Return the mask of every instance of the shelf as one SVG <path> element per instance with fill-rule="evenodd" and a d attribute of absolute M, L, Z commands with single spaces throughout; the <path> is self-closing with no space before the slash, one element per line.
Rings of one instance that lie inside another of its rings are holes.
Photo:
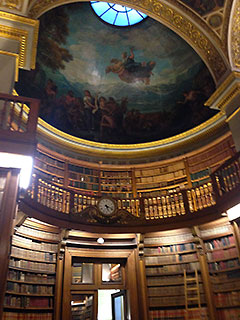
<path fill-rule="evenodd" d="M 21 257 L 13 255 L 10 255 L 10 258 L 12 258 L 16 259 L 29 261 L 42 263 L 55 264 L 56 264 L 56 261 L 51 262 L 49 261 L 41 260 L 37 260 L 29 258 Z"/>
<path fill-rule="evenodd" d="M 228 236 L 233 235 L 233 232 L 229 232 L 231 231 L 220 234 L 217 234 L 211 235 L 204 237 L 203 235 L 202 239 L 203 241 L 207 241 L 212 239 L 216 239 Z"/>
<path fill-rule="evenodd" d="M 238 255 L 232 257 L 220 258 L 211 260 L 207 260 L 208 263 L 212 263 L 216 262 L 225 261 L 229 260 L 238 259 Z"/>
<path fill-rule="evenodd" d="M 17 247 L 24 249 L 30 250 L 32 251 L 45 252 L 55 254 L 58 252 L 56 251 L 51 251 L 47 249 L 43 250 L 45 249 L 38 249 L 30 248 L 26 246 L 23 246 L 19 244 L 16 244 L 12 242 L 12 246 Z"/>
<path fill-rule="evenodd" d="M 146 267 L 154 267 L 168 265 L 173 265 L 186 264 L 191 263 L 198 262 L 198 260 L 191 260 L 193 261 L 188 261 L 172 262 L 165 263 L 151 264 L 145 264 Z"/>
<path fill-rule="evenodd" d="M 155 277 L 171 275 L 183 275 L 184 272 L 182 271 L 178 271 L 180 272 L 168 272 L 164 273 L 152 274 L 146 274 L 146 277 Z M 187 274 L 191 273 L 190 274 L 195 273 L 195 271 L 193 270 L 190 271 L 186 271 Z M 200 272 L 200 270 L 196 270 L 199 272 Z"/>
<path fill-rule="evenodd" d="M 24 307 L 10 306 L 6 306 L 5 304 L 4 309 L 24 310 L 27 311 L 31 310 L 30 311 L 36 310 L 37 311 L 53 311 L 53 307 Z"/>
<path fill-rule="evenodd" d="M 240 308 L 240 303 L 236 305 L 224 305 L 218 306 L 216 305 L 217 310 L 218 309 L 231 308 Z"/>
<path fill-rule="evenodd" d="M 213 292 L 216 293 L 222 293 L 227 292 L 240 291 L 240 287 L 238 288 L 224 289 L 213 289 Z"/>
<path fill-rule="evenodd" d="M 161 253 L 155 254 L 144 254 L 144 257 L 154 257 L 161 256 L 176 255 L 180 255 L 192 253 L 196 253 L 198 251 L 196 250 L 188 250 L 184 251 L 180 251 L 165 253 L 159 252 Z M 146 249 L 146 246 L 145 247 Z"/>
<path fill-rule="evenodd" d="M 190 239 L 192 240 L 186 240 L 180 241 L 177 243 L 162 243 L 150 244 L 144 243 L 144 248 L 159 247 L 171 246 L 185 244 L 190 243 L 194 243 L 194 239 Z"/>
<path fill-rule="evenodd" d="M 49 281 L 49 283 L 45 282 L 39 282 L 27 281 L 17 280 L 11 279 L 7 279 L 8 282 L 12 282 L 22 284 L 27 284 L 38 285 L 53 286 L 55 285 L 55 282 L 50 283 Z"/>
<path fill-rule="evenodd" d="M 213 274 L 216 273 L 229 272 L 229 271 L 238 270 L 240 269 L 240 266 L 236 267 L 234 267 L 222 270 L 214 270 L 216 271 L 209 270 L 209 273 Z"/>
<path fill-rule="evenodd" d="M 17 236 L 20 236 L 34 240 L 36 240 L 42 242 L 52 243 L 57 244 L 59 243 L 59 240 L 49 239 L 36 237 L 31 235 L 25 234 L 17 230 L 16 233 Z"/>
<path fill-rule="evenodd" d="M 206 252 L 210 252 L 217 251 L 225 250 L 236 247 L 237 246 L 233 244 L 233 245 L 226 246 L 212 249 L 207 249 Z"/>
<path fill-rule="evenodd" d="M 57 170 L 61 170 L 63 171 L 63 175 L 61 175 L 52 171 L 48 171 L 45 169 L 39 167 L 35 165 L 34 164 L 34 169 L 38 170 L 47 174 L 52 175 L 58 177 L 62 179 L 64 179 L 64 171 L 63 169 L 59 169 Z"/>
<path fill-rule="evenodd" d="M 54 294 L 44 294 L 38 293 L 40 294 L 26 293 L 20 293 L 11 291 L 7 291 L 4 293 L 11 295 L 27 296 L 40 297 L 54 297 Z"/>
<path fill-rule="evenodd" d="M 55 272 L 51 271 L 47 271 L 37 270 L 33 269 L 35 270 L 27 269 L 18 267 L 10 266 L 9 264 L 9 269 L 10 269 L 26 272 L 35 273 L 39 274 L 37 273 L 48 274 L 54 274 L 57 272 L 53 271 Z"/>

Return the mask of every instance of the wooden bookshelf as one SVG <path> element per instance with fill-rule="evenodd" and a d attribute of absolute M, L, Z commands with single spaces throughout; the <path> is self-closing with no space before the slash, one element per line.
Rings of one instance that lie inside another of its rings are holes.
<path fill-rule="evenodd" d="M 207 314 L 205 297 L 197 251 L 194 237 L 189 229 L 167 231 L 151 234 L 146 234 L 144 238 L 144 256 L 148 298 L 149 302 L 149 309 L 150 319 L 185 319 L 184 279 L 184 269 L 185 269 L 189 278 L 198 269 L 199 277 L 199 282 L 201 302 L 203 308 L 203 312 Z M 192 319 L 197 316 L 197 312 L 192 311 L 188 319 Z M 194 306 L 194 302 L 192 302 L 192 306 Z"/>
<path fill-rule="evenodd" d="M 200 226 L 201 237 L 202 237 L 204 244 L 211 283 L 213 290 L 213 297 L 219 319 L 224 320 L 239 318 L 240 312 L 240 267 L 239 253 L 236 245 L 236 241 L 233 228 L 229 222 L 225 219 L 221 219 L 213 224 L 212 223 Z"/>
<path fill-rule="evenodd" d="M 56 227 L 51 227 L 45 224 L 27 219 L 25 223 L 16 229 L 12 238 L 12 242 L 7 281 L 7 286 L 5 294 L 4 309 L 4 314 L 3 319 L 9 320 L 17 318 L 25 320 L 32 319 L 53 320 L 56 270 L 59 235 Z"/>

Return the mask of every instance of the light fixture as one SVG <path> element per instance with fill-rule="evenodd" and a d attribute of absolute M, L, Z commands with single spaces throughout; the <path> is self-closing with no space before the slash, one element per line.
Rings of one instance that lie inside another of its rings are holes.
<path fill-rule="evenodd" d="M 104 239 L 101 237 L 97 239 L 97 243 L 100 244 L 104 244 Z"/>
<path fill-rule="evenodd" d="M 240 217 L 240 203 L 231 208 L 227 210 L 228 217 L 230 221 L 234 220 Z"/>
<path fill-rule="evenodd" d="M 22 188 L 27 189 L 29 185 L 31 177 L 32 172 L 33 160 L 31 156 L 28 156 L 10 153 L 6 153 L 0 152 L 0 167 L 9 168 L 17 168 L 21 169 L 20 174 L 19 186 Z"/>

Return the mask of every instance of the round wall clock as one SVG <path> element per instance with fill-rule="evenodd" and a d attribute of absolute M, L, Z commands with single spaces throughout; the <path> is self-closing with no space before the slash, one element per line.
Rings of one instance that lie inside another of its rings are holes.
<path fill-rule="evenodd" d="M 106 216 L 110 216 L 116 211 L 117 207 L 116 203 L 113 199 L 105 197 L 99 200 L 97 205 L 99 210 L 102 215 Z"/>

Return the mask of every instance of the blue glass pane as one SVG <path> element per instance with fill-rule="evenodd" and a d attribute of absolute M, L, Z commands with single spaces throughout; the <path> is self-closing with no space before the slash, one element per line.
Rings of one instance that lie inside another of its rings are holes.
<path fill-rule="evenodd" d="M 119 26 L 126 26 L 135 24 L 147 17 L 147 15 L 133 9 L 117 4 L 104 2 L 92 1 L 91 4 L 93 9 L 98 16 L 107 23 Z"/>
<path fill-rule="evenodd" d="M 128 26 L 129 24 L 127 17 L 125 13 L 119 13 L 115 22 L 115 25 L 122 26 Z"/>
<path fill-rule="evenodd" d="M 142 20 L 144 19 L 139 14 L 137 11 L 133 10 L 129 12 L 128 11 L 129 20 L 131 25 L 134 24 L 135 24 L 141 21 Z"/>
<path fill-rule="evenodd" d="M 104 14 L 101 17 L 104 21 L 109 23 L 112 24 L 113 24 L 114 21 L 116 17 L 117 12 L 111 9 L 109 10 Z"/>
<path fill-rule="evenodd" d="M 92 7 L 98 16 L 100 16 L 109 9 L 109 7 L 108 3 L 104 2 L 94 2 L 96 3 L 92 3 Z"/>

